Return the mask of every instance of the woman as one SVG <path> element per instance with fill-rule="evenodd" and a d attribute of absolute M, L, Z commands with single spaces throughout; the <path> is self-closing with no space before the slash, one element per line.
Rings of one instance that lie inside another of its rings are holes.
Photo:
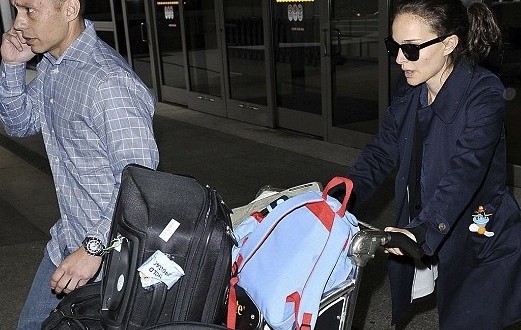
<path fill-rule="evenodd" d="M 521 222 L 519 206 L 505 187 L 506 171 L 503 86 L 495 75 L 478 65 L 488 54 L 492 46 L 500 44 L 500 32 L 492 14 L 483 3 L 474 3 L 465 8 L 459 0 L 405 0 L 399 4 L 392 23 L 392 36 L 386 39 L 387 50 L 404 72 L 404 78 L 377 135 L 362 152 L 360 158 L 350 171 L 357 203 L 368 199 L 393 169 L 397 168 L 395 187 L 397 217 L 395 227 L 388 227 L 387 231 L 401 231 L 418 242 L 428 258 L 416 263 L 402 253 L 400 249 L 390 249 L 389 272 L 393 302 L 393 323 L 400 323 L 407 314 L 411 301 L 431 293 L 436 282 L 440 329 L 500 329 L 521 319 Z"/>

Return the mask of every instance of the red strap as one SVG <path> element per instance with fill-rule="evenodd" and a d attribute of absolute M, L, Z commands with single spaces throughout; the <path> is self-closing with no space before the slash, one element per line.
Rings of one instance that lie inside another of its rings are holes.
<path fill-rule="evenodd" d="M 298 329 L 299 329 L 298 318 L 299 311 L 301 298 L 299 293 L 296 291 L 286 297 L 286 302 L 293 302 L 294 306 L 294 314 L 295 324 L 297 328 Z"/>
<path fill-rule="evenodd" d="M 238 266 L 237 262 L 233 262 L 231 271 L 231 275 L 232 277 L 236 275 L 238 271 Z"/>
<path fill-rule="evenodd" d="M 338 176 L 331 179 L 331 180 L 326 186 L 323 191 L 322 195 L 323 199 L 326 199 L 329 192 L 332 188 L 340 184 L 345 184 L 346 188 L 346 192 L 343 200 L 341 208 L 337 211 L 337 214 L 342 217 L 344 216 L 346 211 L 348 202 L 353 188 L 353 184 L 351 180 L 347 178 Z"/>
<path fill-rule="evenodd" d="M 328 231 L 331 231 L 333 225 L 335 214 L 329 206 L 325 201 L 320 201 L 318 202 L 306 204 L 306 206 L 320 221 Z"/>
<path fill-rule="evenodd" d="M 296 329 L 301 330 L 311 330 L 312 314 L 310 313 L 305 313 L 303 314 L 302 325 L 299 325 L 298 318 L 301 300 L 300 294 L 296 291 L 286 297 L 286 302 L 293 302 L 294 304 L 295 316 L 294 315 Z"/>
<path fill-rule="evenodd" d="M 300 328 L 300 330 L 311 330 L 312 313 L 304 313 L 303 315 L 303 319 L 302 324 Z"/>
<path fill-rule="evenodd" d="M 349 241 L 349 236 L 346 240 L 342 249 L 343 252 L 344 250 L 345 252 L 346 248 L 348 248 L 350 240 Z"/>
<path fill-rule="evenodd" d="M 264 218 L 264 217 L 261 212 L 257 211 L 256 211 L 251 214 L 251 215 L 256 221 L 257 219 L 257 222 L 261 223 Z"/>
<path fill-rule="evenodd" d="M 228 299 L 227 322 L 226 326 L 230 329 L 235 329 L 236 325 L 236 320 L 237 314 L 236 316 L 237 306 L 237 300 L 235 286 L 236 285 L 238 281 L 238 277 L 232 277 L 230 280 Z"/>
<path fill-rule="evenodd" d="M 235 263 L 234 264 L 235 267 L 236 265 L 235 272 L 238 272 L 239 268 L 241 265 L 243 261 L 243 256 L 240 252 L 237 257 L 237 259 Z M 235 275 L 237 274 L 232 274 Z"/>
<path fill-rule="evenodd" d="M 232 271 L 230 280 L 229 285 L 228 302 L 227 315 L 227 327 L 230 329 L 235 329 L 236 323 L 237 300 L 235 286 L 238 282 L 238 278 L 237 274 L 240 266 L 243 260 L 242 254 L 239 254 L 236 261 L 232 265 Z"/>

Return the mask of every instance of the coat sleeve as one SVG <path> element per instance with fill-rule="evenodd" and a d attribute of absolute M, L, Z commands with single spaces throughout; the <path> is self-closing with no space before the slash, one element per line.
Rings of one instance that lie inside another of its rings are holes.
<path fill-rule="evenodd" d="M 423 247 L 427 255 L 433 255 L 443 240 L 467 209 L 489 173 L 490 168 L 500 141 L 504 136 L 504 103 L 502 95 L 502 86 L 499 80 L 493 76 L 488 76 L 476 83 L 467 97 L 464 116 L 461 122 L 461 132 L 456 141 L 455 152 L 451 157 L 448 169 L 440 179 L 432 198 L 424 202 L 422 213 L 406 227 L 413 228 L 422 224 L 428 226 Z"/>
<path fill-rule="evenodd" d="M 381 185 L 390 173 L 396 166 L 398 162 L 398 147 L 397 143 L 399 132 L 399 124 L 394 113 L 394 109 L 392 105 L 388 110 L 377 134 L 371 141 L 362 151 L 358 159 L 355 163 L 348 171 L 348 176 L 353 182 L 353 190 L 352 197 L 350 201 L 350 210 L 358 208 L 361 204 L 369 199 Z"/>

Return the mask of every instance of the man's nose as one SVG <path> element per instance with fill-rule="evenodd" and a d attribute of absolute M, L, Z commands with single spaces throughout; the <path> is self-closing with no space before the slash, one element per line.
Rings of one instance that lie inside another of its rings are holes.
<path fill-rule="evenodd" d="M 13 25 L 14 29 L 20 31 L 25 29 L 27 25 L 27 18 L 22 16 L 24 15 L 19 12 L 18 12 L 15 18 Z"/>

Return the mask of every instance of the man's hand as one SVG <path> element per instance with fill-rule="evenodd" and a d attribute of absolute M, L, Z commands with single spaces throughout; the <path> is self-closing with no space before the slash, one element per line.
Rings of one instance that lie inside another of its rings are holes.
<path fill-rule="evenodd" d="M 31 51 L 31 46 L 27 44 L 20 31 L 16 31 L 12 26 L 11 29 L 6 32 L 2 35 L 2 43 L 0 49 L 1 57 L 5 64 L 18 64 L 25 63 L 31 59 L 36 55 Z"/>
<path fill-rule="evenodd" d="M 51 279 L 50 285 L 53 290 L 58 294 L 62 292 L 65 293 L 69 293 L 76 288 L 84 285 L 96 274 L 102 263 L 102 257 L 89 255 L 82 245 L 77 250 L 65 258 L 58 266 Z"/>
<path fill-rule="evenodd" d="M 417 242 L 416 238 L 412 233 L 405 229 L 393 227 L 386 227 L 383 231 L 390 232 L 399 232 L 405 234 L 415 242 Z M 384 250 L 388 253 L 392 253 L 393 254 L 402 256 L 405 255 L 401 249 L 399 248 L 387 248 Z"/>

